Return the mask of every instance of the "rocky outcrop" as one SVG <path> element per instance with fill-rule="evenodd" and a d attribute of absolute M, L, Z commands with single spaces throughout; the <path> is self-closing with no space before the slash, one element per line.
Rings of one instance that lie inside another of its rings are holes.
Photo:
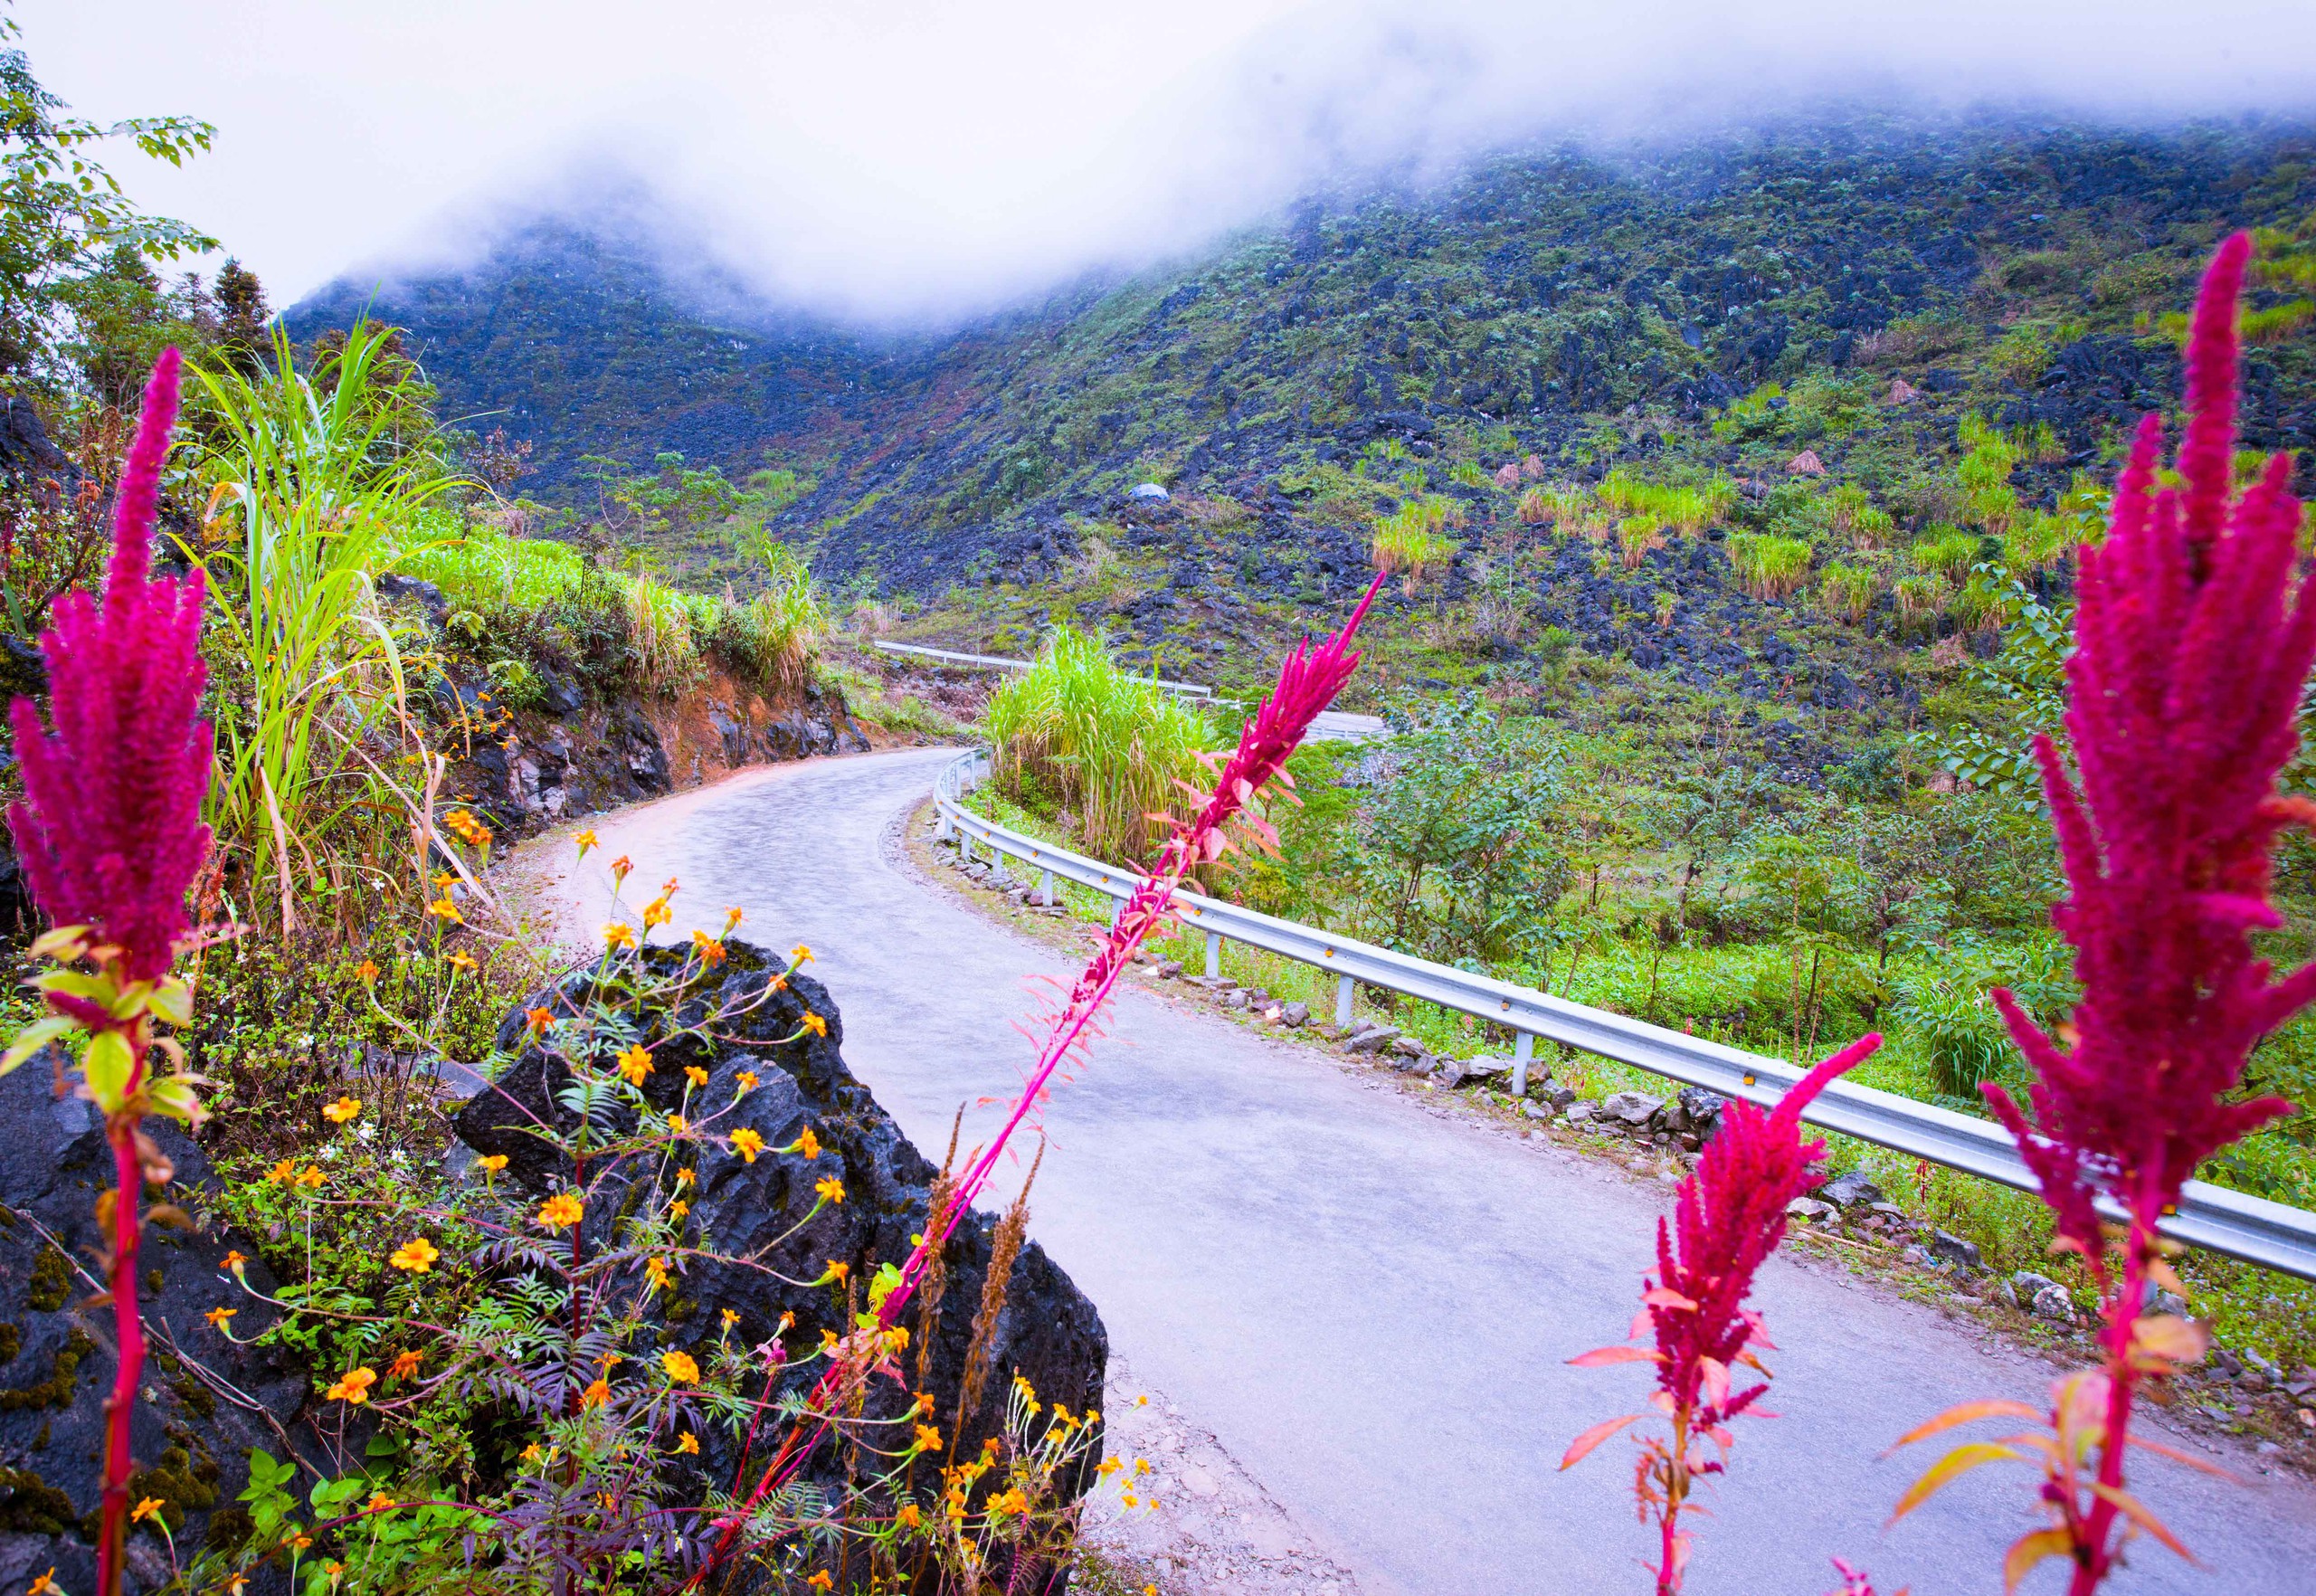
<path fill-rule="evenodd" d="M 87 1102 L 53 1096 L 54 1068 L 43 1054 L 0 1082 L 0 1589 L 21 1591 L 49 1569 L 64 1590 L 95 1588 L 94 1532 L 101 1487 L 105 1401 L 116 1372 L 110 1308 L 90 1306 L 100 1236 L 93 1204 L 114 1177 L 110 1150 Z M 235 1499 L 246 1484 L 249 1450 L 261 1447 L 280 1457 L 311 1385 L 303 1368 L 281 1351 L 236 1345 L 206 1319 L 209 1309 L 231 1307 L 235 1338 L 252 1339 L 277 1316 L 235 1286 L 221 1262 L 231 1249 L 246 1253 L 249 1286 L 270 1296 L 275 1286 L 250 1238 L 153 1223 L 146 1232 L 141 1306 L 149 1344 L 144 1393 L 134 1418 L 134 1498 L 157 1497 L 182 1559 L 241 1540 L 249 1525 Z M 203 1152 L 166 1121 L 153 1119 L 147 1131 L 176 1168 L 167 1200 L 195 1216 L 215 1182 Z M 128 1561 L 131 1588 L 152 1591 L 169 1578 L 168 1544 L 150 1520 L 131 1532 Z"/>
<path fill-rule="evenodd" d="M 646 1040 L 669 1037 L 722 1012 L 714 1042 L 696 1033 L 660 1047 L 643 1090 L 659 1106 L 675 1106 L 690 1066 L 707 1071 L 707 1086 L 693 1090 L 689 1115 L 715 1131 L 690 1143 L 692 1245 L 740 1262 L 692 1262 L 666 1306 L 659 1332 L 663 1346 L 692 1349 L 703 1360 L 722 1334 L 725 1311 L 739 1316 L 731 1334 L 749 1344 L 774 1337 L 784 1315 L 795 1316 L 786 1346 L 816 1347 L 823 1330 L 844 1334 L 848 1311 L 880 1264 L 904 1262 L 926 1221 L 929 1184 L 937 1173 L 843 1063 L 841 1019 L 823 985 L 802 974 L 767 992 L 784 962 L 733 940 L 721 979 L 693 991 L 675 1011 L 631 1014 Z M 991 1373 L 976 1408 L 958 1421 L 961 1385 L 992 1249 L 993 1218 L 977 1211 L 958 1226 L 944 1253 L 946 1276 L 924 1382 L 944 1437 L 955 1430 L 960 1458 L 1001 1430 L 1007 1388 L 1017 1373 L 1046 1401 L 1081 1413 L 1100 1405 L 1107 1356 L 1106 1334 L 1096 1307 L 1032 1240 L 1015 1259 L 989 1349 Z M 515 1061 L 461 1111 L 454 1128 L 467 1148 L 508 1156 L 508 1173 L 534 1196 L 569 1174 L 565 1154 L 529 1126 L 576 1127 L 559 1094 L 570 1075 L 560 1059 L 532 1043 L 520 1011 L 508 1016 L 498 1043 Z M 736 1459 L 727 1440 L 702 1436 L 703 1453 L 687 1484 L 694 1493 L 732 1482 Z M 890 1381 L 878 1381 L 867 1403 L 868 1417 L 898 1420 L 912 1399 Z M 568 1012 L 584 1002 L 588 982 L 579 974 L 527 1002 Z M 823 1445 L 807 1477 L 833 1486 L 850 1466 L 841 1448 Z M 796 1230 L 814 1204 L 816 1182 L 839 1179 L 846 1196 Z M 591 1194 L 588 1224 L 609 1226 L 627 1198 Z M 785 1285 L 821 1278 L 831 1259 L 848 1264 L 852 1288 Z M 767 1148 L 750 1162 L 730 1148 L 729 1137 L 742 1127 L 755 1130 Z M 613 1172 L 613 1186 L 656 1177 L 674 1190 L 678 1171 Z M 769 1151 L 794 1144 L 808 1126 L 818 1142 L 817 1156 Z M 804 1388 L 815 1377 L 816 1365 L 793 1372 L 783 1389 Z M 825 1037 L 802 1029 L 808 1012 L 827 1023 Z M 664 974 L 677 968 L 674 953 L 651 955 Z M 902 1321 L 921 1340 L 918 1310 L 912 1305 Z M 1071 1494 L 1090 1484 L 1095 1447 Z M 904 1359 L 915 1384 L 918 1349 L 914 1342 Z M 752 1070 L 761 1083 L 743 1091 L 737 1077 Z"/>
<path fill-rule="evenodd" d="M 479 809 L 502 837 L 527 834 L 556 822 L 695 786 L 745 765 L 868 750 L 870 743 L 839 692 L 812 683 L 792 697 L 770 699 L 720 671 L 711 672 L 702 685 L 675 700 L 620 699 L 591 704 L 574 679 L 544 670 L 525 708 L 508 708 L 491 686 L 444 679 L 437 689 L 438 704 L 455 737 L 451 795 Z"/>

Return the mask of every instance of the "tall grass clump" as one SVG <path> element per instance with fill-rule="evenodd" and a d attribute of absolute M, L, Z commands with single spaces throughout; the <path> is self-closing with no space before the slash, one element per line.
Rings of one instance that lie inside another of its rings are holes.
<path fill-rule="evenodd" d="M 1930 624 L 1942 612 L 1947 599 L 1946 588 L 1936 578 L 1921 575 L 1900 578 L 1893 586 L 1894 602 L 1902 627 Z"/>
<path fill-rule="evenodd" d="M 1828 563 L 1822 574 L 1819 590 L 1819 603 L 1827 613 L 1854 622 L 1863 620 L 1871 608 L 1878 587 L 1873 571 L 1839 562 Z"/>
<path fill-rule="evenodd" d="M 800 689 L 808 680 L 830 622 L 815 592 L 810 571 L 802 559 L 783 545 L 767 542 L 760 551 L 767 568 L 768 584 L 744 606 L 736 607 L 726 623 L 729 632 L 736 636 L 745 664 L 766 686 L 790 691 Z"/>
<path fill-rule="evenodd" d="M 638 575 L 623 579 L 621 594 L 630 672 L 640 689 L 663 697 L 682 692 L 696 678 L 700 661 L 692 611 L 685 596 L 649 575 Z"/>
<path fill-rule="evenodd" d="M 1764 601 L 1784 597 L 1799 590 L 1808 578 L 1812 551 L 1808 541 L 1778 534 L 1731 533 L 1727 544 L 1732 565 L 1747 594 Z"/>
<path fill-rule="evenodd" d="M 1146 857 L 1158 833 L 1153 817 L 1173 803 L 1178 783 L 1197 775 L 1200 755 L 1214 743 L 1213 731 L 1203 715 L 1153 682 L 1132 676 L 1116 666 L 1103 639 L 1063 625 L 1049 636 L 1030 668 L 998 688 L 984 714 L 983 727 L 992 745 L 994 777 L 1001 790 L 1020 802 L 1053 801 L 1080 816 L 1083 841 L 1091 850 L 1107 858 L 1138 861 Z"/>
<path fill-rule="evenodd" d="M 1626 518 L 1619 525 L 1618 533 L 1623 565 L 1626 569 L 1637 569 L 1650 552 L 1666 546 L 1660 523 L 1647 514 Z"/>
<path fill-rule="evenodd" d="M 1908 553 L 1918 569 L 1958 582 L 1978 559 L 1980 539 L 1968 532 L 1949 527 L 1932 529 L 1934 535 L 1916 543 Z"/>
<path fill-rule="evenodd" d="M 1463 525 L 1464 507 L 1451 499 L 1426 495 L 1408 501 L 1398 510 L 1376 520 L 1372 548 L 1375 563 L 1384 571 L 1402 575 L 1410 584 L 1448 565 L 1458 546 L 1444 535 L 1447 528 Z"/>
<path fill-rule="evenodd" d="M 392 330 L 367 323 L 300 374 L 287 333 L 277 329 L 271 367 L 198 369 L 207 448 L 197 467 L 211 505 L 194 558 L 209 581 L 223 644 L 218 664 L 230 703 L 217 718 L 217 771 L 205 810 L 221 848 L 243 870 L 244 914 L 266 912 L 261 894 L 275 900 L 282 929 L 293 926 L 301 891 L 348 892 L 359 875 L 375 773 L 361 751 L 399 712 L 404 690 L 401 653 L 376 605 L 371 577 L 454 479 L 430 447 L 399 442 L 413 375 L 391 347 Z"/>

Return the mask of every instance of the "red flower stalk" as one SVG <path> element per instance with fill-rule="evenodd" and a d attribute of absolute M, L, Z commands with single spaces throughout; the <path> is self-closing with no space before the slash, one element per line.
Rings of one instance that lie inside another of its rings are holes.
<path fill-rule="evenodd" d="M 2000 1087 L 1982 1088 L 2036 1175 L 2064 1249 L 2080 1252 L 2102 1293 L 2104 1418 L 2087 1421 L 2070 1398 L 2060 1445 L 2097 1450 L 2097 1483 L 2078 1482 L 2072 1455 L 2044 1487 L 2056 1525 L 2018 1543 L 2013 1580 L 2045 1556 L 2071 1555 L 2076 1596 L 2093 1591 L 2113 1566 L 2131 1519 L 2161 1533 L 2121 1486 L 2134 1392 L 2202 1352 L 2201 1334 L 2172 1316 L 2140 1317 L 2150 1282 L 2179 1290 L 2157 1229 L 2202 1159 L 2292 1107 L 2274 1097 L 2232 1102 L 2252 1047 L 2316 995 L 2316 964 L 2273 981 L 2250 935 L 2283 923 L 2267 899 L 2272 847 L 2283 829 L 2316 820 L 2316 805 L 2274 793 L 2275 776 L 2298 746 L 2296 714 L 2316 647 L 2316 602 L 2296 575 L 2299 505 L 2287 489 L 2290 459 L 2279 455 L 2241 497 L 2232 494 L 2237 372 L 2237 302 L 2252 242 L 2240 233 L 2220 246 L 2202 282 L 2186 357 L 2186 433 L 2177 463 L 2183 486 L 2156 489 L 2163 432 L 2156 416 L 2144 418 L 2119 481 L 2104 546 L 2081 550 L 2075 652 L 2069 658 L 2066 724 L 2080 784 L 2048 736 L 2036 741 L 2069 889 L 2052 922 L 2074 949 L 2083 994 L 2064 1043 L 2041 1031 L 2004 990 L 1993 994 L 2034 1074 L 2030 1117 Z M 2112 1272 L 2096 1201 L 2104 1196 L 2126 1215 L 2121 1278 Z"/>
<path fill-rule="evenodd" d="M 197 650 L 204 590 L 199 570 L 183 581 L 148 579 L 158 480 L 176 412 L 179 355 L 170 347 L 157 360 L 118 492 L 111 556 L 100 611 L 86 592 L 71 592 L 57 603 L 53 628 L 41 640 L 50 670 L 50 734 L 31 699 L 16 697 L 10 711 L 26 795 L 8 811 L 9 824 L 36 902 L 55 926 L 88 926 L 95 945 L 116 948 L 122 975 L 130 982 L 156 979 L 170 967 L 176 945 L 190 928 L 185 898 L 211 841 L 198 816 L 211 766 L 211 731 L 197 711 L 206 676 Z M 82 1005 L 68 1011 L 95 1028 L 107 1021 Z"/>
<path fill-rule="evenodd" d="M 686 1588 L 695 1588 L 728 1556 L 742 1524 L 765 1495 L 792 1480 L 828 1430 L 837 1394 L 863 1377 L 879 1345 L 878 1333 L 894 1326 L 935 1256 L 987 1184 L 1012 1136 L 1045 1100 L 1054 1077 L 1066 1062 L 1079 1058 L 1134 950 L 1171 916 L 1173 895 L 1193 865 L 1216 859 L 1230 845 L 1223 829 L 1232 819 L 1244 819 L 1266 848 L 1276 846 L 1275 832 L 1246 807 L 1267 783 L 1285 778 L 1284 765 L 1352 675 L 1362 656 L 1350 646 L 1385 577 L 1378 573 L 1343 627 L 1315 650 L 1307 638 L 1287 652 L 1275 684 L 1216 779 L 1199 812 L 1188 824 L 1178 822 L 1153 870 L 1139 881 L 1061 1005 L 1046 1016 L 1045 1037 L 1003 1126 L 961 1176 L 940 1231 L 925 1236 L 904 1264 L 901 1284 L 886 1296 L 877 1313 L 878 1332 L 857 1333 L 821 1378 L 800 1421 L 749 1493 L 742 1511 L 727 1520 L 715 1552 Z"/>
<path fill-rule="evenodd" d="M 1627 1344 L 1599 1348 L 1571 1361 L 1580 1367 L 1647 1361 L 1656 1364 L 1658 1390 L 1650 1401 L 1672 1423 L 1671 1438 L 1642 1437 L 1634 1489 L 1644 1523 L 1654 1514 L 1661 1535 L 1656 1589 L 1664 1596 L 1678 1591 L 1692 1546 L 1681 1515 L 1700 1510 L 1689 1500 L 1698 1477 L 1723 1473 L 1732 1435 L 1725 1426 L 1766 1394 L 1768 1372 L 1751 1349 L 1773 1348 L 1760 1314 L 1746 1306 L 1755 1274 L 1785 1237 L 1788 1204 L 1823 1182 L 1824 1142 L 1799 1140 L 1800 1113 L 1827 1084 L 1878 1050 L 1882 1038 L 1870 1033 L 1815 1067 L 1767 1111 L 1742 1100 L 1728 1103 L 1694 1172 L 1680 1187 L 1673 1225 L 1659 1219 L 1656 1278 L 1644 1282 L 1643 1306 L 1630 1334 L 1653 1330 L 1656 1350 Z M 1603 1421 L 1576 1438 L 1560 1465 L 1563 1470 L 1644 1415 L 1636 1413 Z M 1763 1379 L 1739 1391 L 1732 1373 L 1740 1363 L 1759 1372 Z M 1712 1440 L 1721 1456 L 1704 1455 L 1700 1441 Z"/>
<path fill-rule="evenodd" d="M 211 839 L 198 817 L 211 767 L 211 727 L 197 716 L 205 673 L 197 651 L 204 588 L 199 572 L 184 582 L 150 579 L 150 549 L 160 474 L 176 411 L 180 356 L 171 347 L 157 360 L 118 492 L 113 546 L 101 610 L 81 591 L 64 595 L 43 645 L 49 667 L 51 733 L 30 699 L 15 698 L 10 710 L 26 794 L 7 817 L 35 899 L 55 926 L 34 950 L 94 966 L 94 974 L 64 969 L 39 979 L 56 1017 L 31 1027 L 9 1050 L 0 1072 L 73 1026 L 90 1031 L 82 1088 L 102 1114 L 117 1164 L 109 1277 L 119 1347 L 109 1420 L 99 1553 L 100 1589 L 108 1596 L 119 1591 L 131 1464 L 131 1423 L 145 1350 L 138 1305 L 139 1198 L 147 1178 L 167 1179 L 166 1164 L 138 1128 L 149 1110 L 191 1119 L 200 1112 L 189 1081 L 149 1077 L 153 1017 L 181 1024 L 190 1018 L 188 993 L 168 975 L 176 945 L 189 928 L 185 896 Z"/>

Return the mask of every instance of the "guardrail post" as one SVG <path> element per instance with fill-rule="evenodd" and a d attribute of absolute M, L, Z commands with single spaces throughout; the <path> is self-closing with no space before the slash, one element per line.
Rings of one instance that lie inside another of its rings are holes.
<path fill-rule="evenodd" d="M 1040 889 L 1043 907 L 1051 907 L 1055 902 L 1053 875 L 1051 869 L 1041 870 Z"/>
<path fill-rule="evenodd" d="M 1525 1097 L 1529 1069 L 1533 1056 L 1533 1037 L 1532 1033 L 1522 1031 L 1516 1033 L 1512 1077 L 1514 1096 Z"/>
<path fill-rule="evenodd" d="M 952 836 L 952 824 L 945 812 L 936 812 L 936 841 L 947 841 Z"/>
<path fill-rule="evenodd" d="M 1210 980 L 1219 978 L 1220 974 L 1220 955 L 1222 938 L 1220 933 L 1209 931 L 1206 936 L 1205 974 Z"/>
<path fill-rule="evenodd" d="M 1339 978 L 1335 1015 L 1335 1023 L 1338 1028 L 1347 1026 L 1352 1019 L 1354 993 L 1354 982 L 1352 976 L 1345 974 Z"/>

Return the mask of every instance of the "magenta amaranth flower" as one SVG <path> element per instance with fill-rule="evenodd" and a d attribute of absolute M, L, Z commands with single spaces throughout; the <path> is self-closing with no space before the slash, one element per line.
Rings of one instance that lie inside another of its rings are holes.
<path fill-rule="evenodd" d="M 2068 729 L 2080 786 L 2048 736 L 2036 743 L 2070 892 L 2052 920 L 2073 947 L 2083 993 L 2064 1046 L 2036 1027 L 2005 991 L 1994 994 L 2033 1072 L 2033 1123 L 2003 1089 L 1982 1088 L 2036 1177 L 2064 1243 L 2080 1251 L 2101 1291 L 2102 1366 L 2061 1379 L 2043 1432 L 1956 1449 L 1900 1499 L 1902 1516 L 1961 1473 L 1995 1458 L 2036 1462 L 2047 1525 L 2021 1536 L 2005 1558 L 2011 1587 L 2045 1558 L 2069 1561 L 2071 1596 L 2089 1596 L 2121 1562 L 2123 1540 L 2142 1530 L 2185 1555 L 2178 1542 L 2124 1485 L 2132 1415 L 2138 1389 L 2202 1356 L 2204 1330 L 2174 1316 L 2142 1312 L 2151 1283 L 2180 1291 L 2158 1227 L 2202 1159 L 2292 1107 L 2275 1097 L 2230 1102 L 2258 1040 L 2316 996 L 2316 964 L 2274 982 L 2250 934 L 2281 924 L 2267 900 L 2271 849 L 2283 828 L 2316 819 L 2316 806 L 2274 793 L 2274 777 L 2297 747 L 2296 712 L 2316 646 L 2316 603 L 2296 574 L 2299 512 L 2281 455 L 2241 497 L 2233 490 L 2238 298 L 2252 243 L 2240 233 L 2220 246 L 2201 285 L 2187 354 L 2187 429 L 2178 464 L 2182 486 L 2155 491 L 2162 429 L 2146 417 L 2119 482 L 2106 544 L 2082 551 L 2075 651 L 2068 661 Z M 1984 1418 L 2044 1419 L 2022 1402 L 1964 1402 L 1908 1432 L 1903 1446 Z M 2096 1199 L 2105 1194 L 2127 1215 L 2120 1278 L 2112 1266 Z"/>
<path fill-rule="evenodd" d="M 90 926 L 100 943 L 116 947 L 122 974 L 129 981 L 156 979 L 169 968 L 174 947 L 188 929 L 185 895 L 208 850 L 210 833 L 198 818 L 211 765 L 212 731 L 197 712 L 206 674 L 197 649 L 204 588 L 198 570 L 184 581 L 149 578 L 150 549 L 159 477 L 176 412 L 180 356 L 170 347 L 154 366 L 135 441 L 119 482 L 112 549 L 101 609 L 83 592 L 68 593 L 56 605 L 54 626 L 42 640 L 49 668 L 51 733 L 32 701 L 19 696 L 10 708 L 25 795 L 8 811 L 9 824 L 35 900 L 54 924 Z"/>
<path fill-rule="evenodd" d="M 1670 1439 L 1642 1434 L 1635 1488 L 1643 1520 L 1655 1517 L 1661 1537 L 1656 1586 L 1662 1596 L 1679 1591 L 1690 1547 L 1682 1515 L 1698 1510 L 1689 1500 L 1697 1477 L 1722 1473 L 1732 1438 L 1726 1422 L 1748 1411 L 1769 1389 L 1765 1379 L 1736 1389 L 1732 1373 L 1740 1363 L 1766 1373 L 1751 1348 L 1771 1346 L 1762 1319 L 1745 1304 L 1758 1269 L 1786 1235 L 1788 1204 L 1823 1181 L 1824 1142 L 1799 1140 L 1800 1113 L 1829 1083 L 1878 1050 L 1882 1038 L 1871 1033 L 1814 1067 L 1767 1112 L 1743 1100 L 1728 1102 L 1693 1174 L 1681 1185 L 1672 1227 L 1658 1221 L 1656 1278 L 1644 1280 L 1643 1308 L 1631 1331 L 1652 1330 L 1656 1350 L 1626 1344 L 1596 1349 L 1571 1361 L 1580 1367 L 1639 1362 L 1657 1364 L 1656 1407 L 1672 1424 Z M 1617 1432 L 1646 1417 L 1637 1412 L 1598 1423 L 1571 1442 L 1560 1466 L 1567 1469 Z"/>
<path fill-rule="evenodd" d="M 2033 1070 L 2033 1125 L 2001 1088 L 1982 1088 L 2036 1175 L 2063 1232 L 2102 1271 L 2094 1192 L 2105 1191 L 2150 1231 L 2202 1159 L 2291 1107 L 2275 1097 L 2231 1103 L 2251 1048 L 2316 994 L 2316 965 L 2274 982 L 2249 935 L 2282 923 L 2267 901 L 2271 847 L 2282 828 L 2307 821 L 2306 806 L 2277 799 L 2273 778 L 2297 747 L 2296 712 L 2316 647 L 2316 606 L 2295 575 L 2299 505 L 2287 489 L 2289 458 L 2276 456 L 2254 487 L 2231 499 L 2236 377 L 2236 305 L 2251 242 L 2240 233 L 2220 248 L 2201 286 L 2187 356 L 2187 432 L 2178 462 L 2184 487 L 2153 491 L 2162 437 L 2156 416 L 2143 421 L 2119 484 L 2105 546 L 2082 550 L 2076 650 L 2068 661 L 2068 728 L 2080 788 L 2047 736 L 2036 743 L 2070 889 L 2052 920 L 2074 950 L 2083 993 L 2069 1048 L 2038 1030 L 2005 991 L 1994 995 Z"/>
<path fill-rule="evenodd" d="M 1732 1392 L 1729 1374 L 1751 1342 L 1762 1339 L 1762 1321 L 1744 1302 L 1759 1268 L 1784 1239 L 1789 1204 L 1822 1183 L 1826 1144 L 1799 1141 L 1800 1113 L 1831 1081 L 1876 1051 L 1882 1038 L 1870 1033 L 1818 1064 L 1767 1111 L 1738 1099 L 1728 1102 L 1692 1176 L 1680 1188 L 1672 1228 L 1659 1220 L 1657 1279 L 1643 1297 L 1659 1352 L 1659 1388 L 1676 1403 L 1694 1409 L 1702 1425 L 1716 1425 L 1744 1411 L 1768 1389 L 1764 1383 Z"/>

